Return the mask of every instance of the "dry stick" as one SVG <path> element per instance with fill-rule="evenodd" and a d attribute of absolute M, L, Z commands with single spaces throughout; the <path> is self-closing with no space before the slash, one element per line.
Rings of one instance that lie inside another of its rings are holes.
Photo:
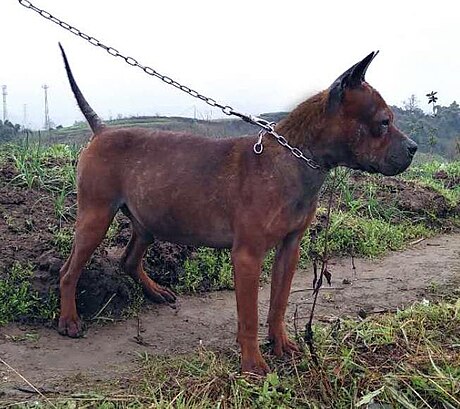
<path fill-rule="evenodd" d="M 97 319 L 100 315 L 110 303 L 112 300 L 116 295 L 116 293 L 113 293 L 111 297 L 109 299 L 103 306 L 96 314 L 92 319 L 93 320 Z"/>
<path fill-rule="evenodd" d="M 314 298 L 308 323 L 306 325 L 305 330 L 304 339 L 308 346 L 314 363 L 318 365 L 319 363 L 314 344 L 312 325 L 315 307 L 317 303 L 317 298 L 323 282 L 323 277 L 325 274 L 329 285 L 330 283 L 330 274 L 327 268 L 328 267 L 329 251 L 329 232 L 333 198 L 333 194 L 339 185 L 339 183 L 343 181 L 348 172 L 344 172 L 342 179 L 339 179 L 337 175 L 337 170 L 334 170 L 334 174 L 332 182 L 330 186 L 327 215 L 325 231 L 325 240 L 323 253 L 321 257 L 321 269 L 318 281 L 317 278 L 317 259 L 314 260 L 313 265 L 314 275 L 313 288 L 314 286 L 313 295 Z"/>
<path fill-rule="evenodd" d="M 29 387 L 23 386 L 14 386 L 16 387 L 13 389 L 19 390 L 17 391 L 33 394 L 37 394 L 37 392 L 33 389 Z M 43 388 L 40 388 L 42 393 L 55 393 L 56 391 Z"/>
<path fill-rule="evenodd" d="M 56 407 L 44 394 L 29 381 L 21 374 L 14 368 L 11 366 L 1 358 L 0 357 L 0 362 L 4 364 L 8 369 L 14 373 L 25 382 L 39 395 L 46 401 L 54 408 L 56 408 Z"/>
<path fill-rule="evenodd" d="M 427 238 L 423 237 L 421 238 L 420 238 L 416 240 L 409 243 L 410 247 L 411 246 L 415 245 L 425 240 Z"/>
<path fill-rule="evenodd" d="M 295 308 L 294 315 L 294 328 L 296 340 L 299 340 L 299 335 L 297 323 L 298 321 L 298 305 L 297 303 Z"/>
<path fill-rule="evenodd" d="M 352 275 L 355 280 L 356 278 L 356 268 L 355 261 L 354 250 L 354 246 L 352 249 L 351 258 L 351 262 L 353 274 Z"/>
<path fill-rule="evenodd" d="M 315 287 L 307 287 L 302 289 L 291 291 L 291 294 L 303 292 L 315 290 Z M 326 288 L 329 290 L 343 290 L 348 287 L 341 286 L 343 287 L 331 287 L 333 286 Z M 354 288 L 356 288 L 355 286 Z"/>
<path fill-rule="evenodd" d="M 137 314 L 137 334 L 138 335 L 134 336 L 134 341 L 138 344 L 144 346 L 148 346 L 152 345 L 150 343 L 145 341 L 141 333 L 142 331 L 141 319 L 140 318 L 139 311 Z"/>
<path fill-rule="evenodd" d="M 323 276 L 327 268 L 328 256 L 328 245 L 330 221 L 331 210 L 332 208 L 333 190 L 337 175 L 335 170 L 334 173 L 334 183 L 330 187 L 330 191 L 328 205 L 327 218 L 325 232 L 325 241 L 321 268 L 319 278 L 317 281 L 317 260 L 315 259 L 313 263 L 314 274 L 313 293 L 314 298 L 308 323 L 306 325 L 304 339 L 308 346 L 314 363 L 319 366 L 319 363 L 314 344 L 312 325 L 313 317 L 318 295 L 323 281 Z"/>

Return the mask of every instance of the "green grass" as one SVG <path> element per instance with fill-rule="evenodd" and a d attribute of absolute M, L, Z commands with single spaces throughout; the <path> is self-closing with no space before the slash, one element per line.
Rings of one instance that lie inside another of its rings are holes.
<path fill-rule="evenodd" d="M 0 324 L 6 323 L 19 316 L 25 316 L 31 312 L 37 300 L 37 295 L 31 291 L 31 287 L 30 280 L 33 275 L 33 270 L 31 266 L 22 266 L 19 264 L 14 264 L 10 270 L 5 280 L 0 280 Z"/>
<path fill-rule="evenodd" d="M 21 319 L 36 320 L 34 319 L 45 320 L 53 320 L 56 316 L 58 309 L 58 300 L 56 295 L 51 292 L 44 298 L 39 296 L 38 292 L 33 289 L 31 281 L 34 275 L 34 271 L 31 264 L 23 265 L 16 263 L 8 270 L 5 279 L 0 280 L 0 325 L 13 321 Z"/>
<path fill-rule="evenodd" d="M 243 377 L 239 375 L 239 355 L 231 351 L 217 353 L 199 347 L 195 353 L 179 356 L 154 356 L 145 352 L 137 354 L 138 371 L 132 375 L 128 384 L 104 383 L 89 385 L 74 396 L 48 395 L 48 402 L 38 397 L 25 407 L 89 408 L 325 408 L 343 409 L 348 408 L 380 408 L 443 408 L 454 409 L 460 406 L 460 299 L 455 302 L 419 303 L 405 310 L 357 321 L 349 319 L 341 319 L 329 325 L 317 325 L 314 329 L 319 365 L 314 364 L 307 351 L 294 358 L 274 358 L 264 347 L 264 354 L 274 372 L 265 378 Z"/>
<path fill-rule="evenodd" d="M 407 222 L 403 222 L 399 224 L 394 224 L 384 219 L 363 217 L 356 213 L 338 210 L 331 213 L 331 217 L 328 244 L 329 251 L 333 254 L 338 255 L 355 255 L 372 258 L 381 256 L 389 251 L 399 250 L 403 249 L 408 242 L 420 237 L 431 237 L 436 232 L 421 224 L 415 224 Z M 302 242 L 301 262 L 308 262 L 310 253 L 322 254 L 325 244 L 325 233 L 323 230 L 313 243 L 307 235 Z"/>
<path fill-rule="evenodd" d="M 460 201 L 460 161 L 452 162 L 443 162 L 435 160 L 435 161 L 426 162 L 409 168 L 404 174 L 404 178 L 417 181 L 417 182 L 433 188 L 448 199 L 453 204 L 458 204 Z M 454 178 L 457 180 L 457 185 L 448 189 L 443 182 L 443 174 L 448 176 L 450 180 Z"/>
<path fill-rule="evenodd" d="M 226 289 L 233 287 L 233 273 L 231 263 L 230 255 L 229 251 L 206 248 L 198 248 L 192 258 L 185 260 L 183 267 L 183 274 L 178 277 L 178 281 L 174 288 L 177 292 L 195 292 L 200 289 L 205 288 L 212 290 Z"/>
<path fill-rule="evenodd" d="M 61 144 L 44 147 L 37 143 L 31 143 L 25 141 L 19 144 L 9 145 L 4 148 L 11 158 L 18 173 L 19 174 L 10 182 L 27 189 L 41 189 L 52 195 L 54 202 L 54 209 L 55 215 L 59 221 L 66 220 L 72 220 L 75 216 L 76 209 L 74 205 L 68 205 L 67 200 L 70 195 L 75 195 L 76 189 L 76 176 L 75 167 L 79 150 L 70 146 Z"/>
<path fill-rule="evenodd" d="M 73 228 L 67 227 L 63 227 L 59 228 L 57 227 L 53 229 L 53 236 L 52 243 L 55 249 L 59 252 L 62 257 L 68 257 L 70 254 L 72 246 L 74 233 Z"/>

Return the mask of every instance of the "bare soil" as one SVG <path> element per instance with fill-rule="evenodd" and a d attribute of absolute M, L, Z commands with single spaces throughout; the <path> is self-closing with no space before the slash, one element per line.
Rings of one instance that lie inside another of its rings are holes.
<path fill-rule="evenodd" d="M 23 325 L 13 324 L 0 328 L 0 358 L 36 386 L 46 391 L 65 392 L 79 392 L 82 384 L 96 385 L 99 381 L 116 380 L 119 384 L 127 381 L 136 374 L 138 353 L 146 352 L 159 355 L 177 354 L 196 351 L 201 345 L 216 351 L 235 349 L 236 311 L 233 291 L 221 291 L 199 296 L 181 296 L 176 310 L 164 305 L 149 304 L 139 317 L 108 324 L 91 322 L 86 336 L 80 339 L 72 339 L 60 336 L 55 330 L 38 325 Z M 336 317 L 349 316 L 354 317 L 394 310 L 432 296 L 442 290 L 448 292 L 459 291 L 460 281 L 460 233 L 441 236 L 414 244 L 405 252 L 396 252 L 378 261 L 355 259 L 356 270 L 352 270 L 351 259 L 336 259 L 331 262 L 331 271 L 333 275 L 332 288 L 324 287 L 320 295 L 315 321 L 330 321 Z M 311 270 L 304 270 L 297 273 L 292 290 L 287 318 L 289 327 L 293 331 L 294 312 L 297 307 L 298 316 L 297 327 L 303 330 L 311 305 Z M 0 361 L 0 398 L 25 397 L 31 396 L 19 389 L 31 389 L 20 377 Z M 266 336 L 267 328 L 265 322 L 269 304 L 270 285 L 261 287 L 259 303 L 261 315 L 260 334 L 261 341 Z"/>

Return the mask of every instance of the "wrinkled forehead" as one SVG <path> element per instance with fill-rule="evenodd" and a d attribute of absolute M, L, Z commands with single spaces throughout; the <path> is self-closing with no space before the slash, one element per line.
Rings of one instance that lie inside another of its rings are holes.
<path fill-rule="evenodd" d="M 346 91 L 343 100 L 343 105 L 344 113 L 348 116 L 367 118 L 372 118 L 376 116 L 380 116 L 386 114 L 391 116 L 392 114 L 390 109 L 380 94 L 371 86 L 367 82 L 363 82 L 360 86 Z"/>

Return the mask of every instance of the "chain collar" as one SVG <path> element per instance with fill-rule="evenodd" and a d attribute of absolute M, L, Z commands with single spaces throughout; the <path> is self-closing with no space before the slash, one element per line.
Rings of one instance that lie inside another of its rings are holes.
<path fill-rule="evenodd" d="M 295 157 L 304 161 L 306 165 L 313 169 L 320 169 L 320 165 L 316 163 L 313 159 L 306 157 L 301 150 L 295 147 L 291 146 L 285 137 L 277 133 L 274 128 L 276 124 L 275 122 L 269 122 L 257 117 L 251 117 L 251 121 L 247 121 L 264 128 L 259 131 L 258 139 L 253 148 L 254 154 L 260 155 L 263 151 L 263 138 L 266 134 L 270 134 L 276 139 L 279 144 L 289 150 Z"/>

